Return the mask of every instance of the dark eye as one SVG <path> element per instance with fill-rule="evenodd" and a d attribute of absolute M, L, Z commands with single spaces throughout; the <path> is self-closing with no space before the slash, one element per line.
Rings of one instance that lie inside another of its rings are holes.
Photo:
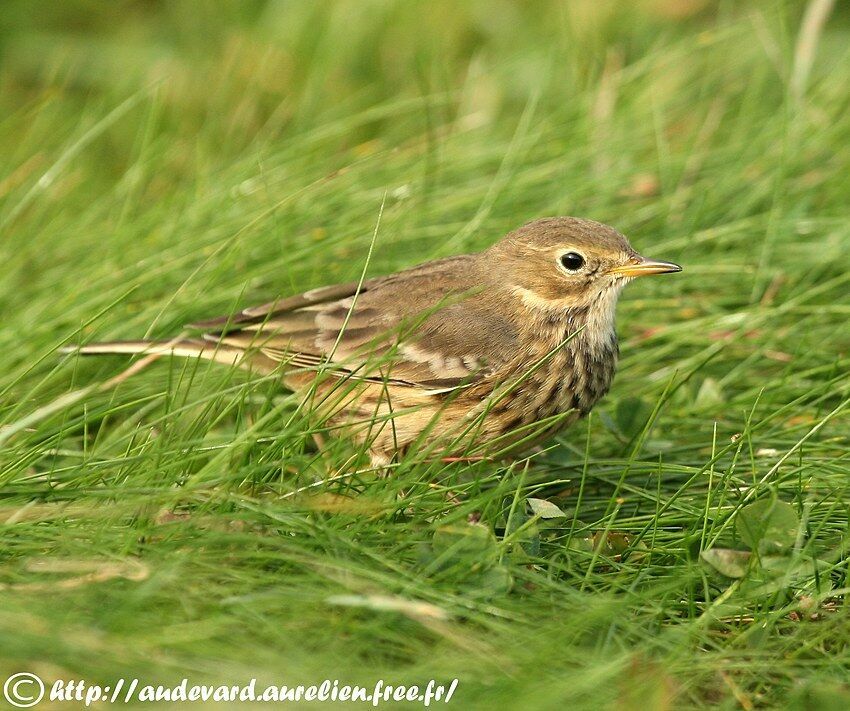
<path fill-rule="evenodd" d="M 578 271 L 584 265 L 585 261 L 583 256 L 575 252 L 569 252 L 562 255 L 560 258 L 561 263 L 564 268 L 569 271 Z"/>

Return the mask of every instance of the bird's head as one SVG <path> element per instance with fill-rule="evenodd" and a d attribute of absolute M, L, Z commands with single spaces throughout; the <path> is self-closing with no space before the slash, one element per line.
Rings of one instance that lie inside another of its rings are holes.
<path fill-rule="evenodd" d="M 487 252 L 489 258 L 497 262 L 492 265 L 494 272 L 505 275 L 508 289 L 521 296 L 525 304 L 550 310 L 589 309 L 597 308 L 613 310 L 619 292 L 625 284 L 639 276 L 682 271 L 681 267 L 673 263 L 644 258 L 635 251 L 624 236 L 611 227 L 591 220 L 569 217 L 554 217 L 535 220 L 510 233 Z"/>

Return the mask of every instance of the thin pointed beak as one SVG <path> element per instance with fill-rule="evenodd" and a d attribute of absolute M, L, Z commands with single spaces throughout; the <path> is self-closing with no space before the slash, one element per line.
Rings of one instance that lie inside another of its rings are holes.
<path fill-rule="evenodd" d="M 682 271 L 682 267 L 674 263 L 670 262 L 649 259 L 641 257 L 636 257 L 630 263 L 610 270 L 608 274 L 630 277 L 635 277 L 667 273 L 678 272 Z"/>

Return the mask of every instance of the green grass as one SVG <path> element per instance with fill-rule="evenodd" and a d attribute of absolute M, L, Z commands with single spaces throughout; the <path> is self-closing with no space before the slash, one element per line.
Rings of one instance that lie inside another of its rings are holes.
<path fill-rule="evenodd" d="M 580 2 L 89 3 L 5 2 L 0 23 L 0 509 L 0 678 L 19 670 L 110 685 L 119 675 L 152 682 L 313 684 L 327 678 L 361 684 L 461 680 L 451 706 L 459 708 L 655 708 L 847 705 L 850 641 L 845 552 L 850 514 L 850 60 L 850 15 L 840 2 L 814 43 L 798 42 L 804 3 Z M 295 400 L 273 383 L 209 364 L 162 360 L 111 389 L 96 388 L 128 365 L 122 357 L 84 360 L 56 354 L 65 342 L 174 335 L 186 323 L 360 274 L 383 205 L 369 275 L 484 246 L 530 218 L 556 214 L 585 215 L 617 226 L 645 254 L 682 263 L 683 274 L 630 285 L 618 310 L 622 363 L 613 390 L 590 417 L 526 462 L 445 466 L 404 461 L 388 480 L 355 472 L 345 441 L 317 454 Z M 742 546 L 735 519 L 746 504 L 775 497 L 792 505 L 804 522 L 790 559 L 828 561 L 819 575 L 760 590 L 752 579 L 724 580 L 699 562 L 701 549 Z M 548 499 L 566 513 L 547 525 L 526 518 L 526 497 Z M 472 514 L 494 535 L 458 543 Z"/>

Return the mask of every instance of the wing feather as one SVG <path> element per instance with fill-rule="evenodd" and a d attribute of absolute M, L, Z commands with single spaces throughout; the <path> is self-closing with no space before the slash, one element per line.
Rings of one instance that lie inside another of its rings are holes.
<path fill-rule="evenodd" d="M 486 297 L 487 284 L 471 255 L 428 263 L 404 272 L 364 281 L 358 291 L 358 282 L 327 286 L 243 310 L 236 314 L 198 323 L 192 326 L 206 332 L 203 339 L 246 351 L 254 350 L 288 367 L 318 369 L 342 377 L 391 382 L 398 385 L 433 388 L 444 391 L 477 381 L 504 362 L 516 339 L 516 325 L 493 314 Z"/>

